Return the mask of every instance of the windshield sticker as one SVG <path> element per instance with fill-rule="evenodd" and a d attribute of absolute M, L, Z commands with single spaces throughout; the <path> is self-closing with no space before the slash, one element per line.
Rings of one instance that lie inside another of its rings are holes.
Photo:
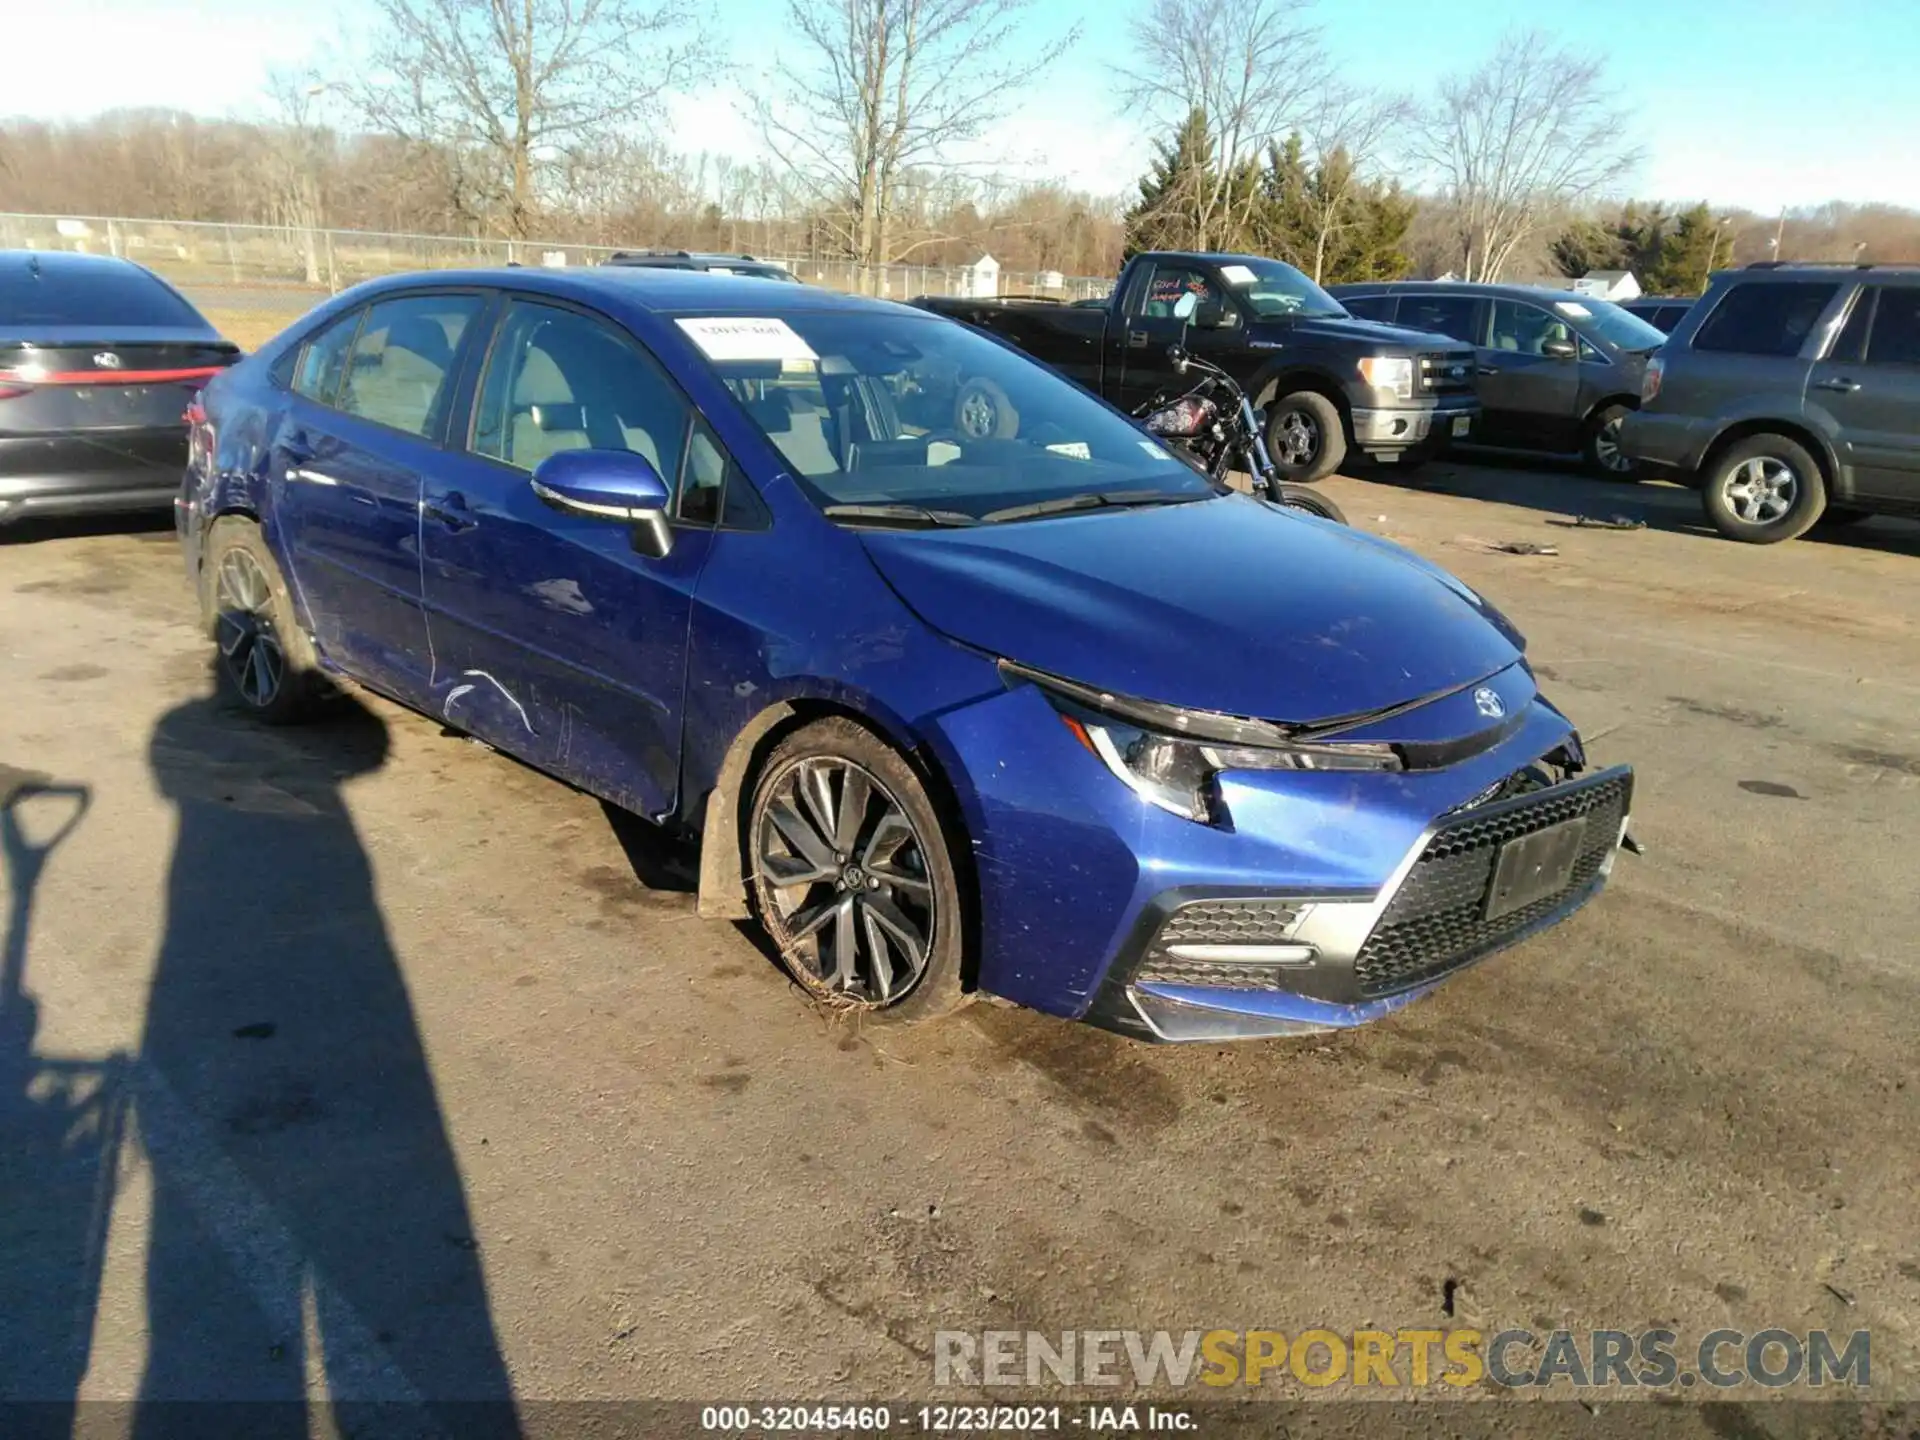
<path fill-rule="evenodd" d="M 1175 458 L 1170 452 L 1154 441 L 1143 440 L 1138 442 L 1142 450 L 1152 458 L 1158 460 L 1169 461 Z"/>
<path fill-rule="evenodd" d="M 1591 318 L 1592 313 L 1589 308 L 1577 302 L 1564 301 L 1555 303 L 1555 309 L 1561 313 L 1573 318 Z"/>
<path fill-rule="evenodd" d="M 1084 442 L 1063 442 L 1048 445 L 1044 447 L 1050 452 L 1079 460 L 1091 460 L 1092 454 L 1090 446 Z"/>
<path fill-rule="evenodd" d="M 710 360 L 718 362 L 778 362 L 784 365 L 800 362 L 813 363 L 819 358 L 805 341 L 782 320 L 775 318 L 719 317 L 715 318 L 679 319 L 676 323 Z"/>
<path fill-rule="evenodd" d="M 1255 284 L 1258 277 L 1249 267 L 1237 264 L 1227 264 L 1220 267 L 1221 276 L 1229 285 L 1244 286 Z"/>

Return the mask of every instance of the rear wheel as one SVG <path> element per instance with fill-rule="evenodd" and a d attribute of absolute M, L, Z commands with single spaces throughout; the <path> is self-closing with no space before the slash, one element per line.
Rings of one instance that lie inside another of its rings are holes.
<path fill-rule="evenodd" d="M 748 849 L 757 914 L 793 976 L 808 991 L 834 1006 L 865 1011 L 878 1020 L 908 1022 L 945 1014 L 966 1002 L 962 979 L 963 926 L 960 893 L 944 829 L 921 780 L 902 757 L 860 724 L 833 717 L 804 727 L 777 746 L 762 769 L 750 811 Z"/>
<path fill-rule="evenodd" d="M 310 641 L 300 628 L 285 581 L 256 524 L 242 516 L 219 517 L 207 532 L 201 579 L 202 614 L 218 647 L 218 671 L 224 692 L 248 712 L 268 724 L 291 724 L 310 716 L 324 688 Z"/>
<path fill-rule="evenodd" d="M 1638 478 L 1637 463 L 1621 449 L 1620 442 L 1621 427 L 1632 409 L 1624 404 L 1610 404 L 1598 411 L 1589 419 L 1583 444 L 1583 455 L 1588 471 L 1599 478 L 1632 482 Z"/>
<path fill-rule="evenodd" d="M 1346 455 L 1345 429 L 1337 406 L 1325 396 L 1313 391 L 1298 391 L 1275 400 L 1269 408 L 1267 439 L 1270 456 L 1285 480 L 1308 484 L 1336 471 Z"/>
<path fill-rule="evenodd" d="M 1785 436 L 1771 433 L 1750 436 L 1731 445 L 1718 456 L 1703 480 L 1702 499 L 1707 517 L 1724 536 L 1748 543 L 1775 543 L 1801 536 L 1819 520 L 1825 508 L 1824 481 L 1816 461 L 1803 446 Z"/>

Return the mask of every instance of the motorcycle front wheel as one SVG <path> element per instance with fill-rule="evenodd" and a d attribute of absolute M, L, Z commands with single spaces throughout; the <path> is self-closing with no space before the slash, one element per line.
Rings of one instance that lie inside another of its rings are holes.
<path fill-rule="evenodd" d="M 1273 499 L 1282 506 L 1301 510 L 1343 525 L 1348 523 L 1343 511 L 1329 498 L 1312 486 L 1282 482 L 1274 487 Z"/>

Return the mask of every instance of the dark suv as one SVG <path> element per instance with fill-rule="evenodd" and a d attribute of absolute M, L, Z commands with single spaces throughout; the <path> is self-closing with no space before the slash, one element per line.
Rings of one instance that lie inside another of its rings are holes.
<path fill-rule="evenodd" d="M 1353 315 L 1446 335 L 1477 347 L 1477 393 L 1483 412 L 1470 437 L 1474 444 L 1559 453 L 1580 452 L 1590 470 L 1607 478 L 1630 478 L 1633 470 L 1616 443 L 1620 423 L 1638 402 L 1646 359 L 1667 337 L 1614 303 L 1569 291 L 1530 286 L 1435 281 L 1351 284 L 1329 289 Z"/>
<path fill-rule="evenodd" d="M 774 261 L 759 259 L 750 255 L 680 251 L 617 251 L 604 263 L 620 266 L 664 268 L 746 276 L 756 278 L 801 283 L 786 267 Z"/>
<path fill-rule="evenodd" d="M 1648 368 L 1641 407 L 1622 430 L 1622 449 L 1649 468 L 1674 474 L 1701 489 L 1706 514 L 1722 533 L 1733 539 L 1766 544 L 1796 537 L 1824 518 L 1836 524 L 1878 513 L 1920 514 L 1920 267 L 1761 264 L 1719 275 Z"/>
<path fill-rule="evenodd" d="M 1644 320 L 1665 334 L 1671 334 L 1696 302 L 1694 297 L 1643 296 L 1619 302 L 1621 308 Z"/>

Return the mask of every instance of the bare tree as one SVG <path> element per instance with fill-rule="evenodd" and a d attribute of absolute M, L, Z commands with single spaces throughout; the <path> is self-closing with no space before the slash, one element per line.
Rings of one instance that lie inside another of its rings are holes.
<path fill-rule="evenodd" d="M 957 147 L 975 139 L 1010 106 L 1018 88 L 1050 66 L 1079 32 L 1037 46 L 1017 25 L 1031 0 L 787 0 L 790 41 L 773 68 L 773 86 L 755 108 L 770 142 L 803 181 L 848 255 L 864 270 L 900 258 L 895 226 L 911 176 L 954 166 Z"/>
<path fill-rule="evenodd" d="M 1311 275 L 1316 282 L 1323 282 L 1330 249 L 1352 222 L 1358 197 L 1373 181 L 1387 144 L 1406 124 L 1413 110 L 1405 97 L 1334 84 L 1323 93 L 1302 130 L 1318 164 L 1314 182 L 1302 194 L 1304 217 L 1313 236 Z"/>
<path fill-rule="evenodd" d="M 375 0 L 376 34 L 364 64 L 340 84 L 369 126 L 435 148 L 454 162 L 448 181 L 460 190 L 462 204 L 494 215 L 510 237 L 527 237 L 541 207 L 543 182 L 568 156 L 599 145 L 656 110 L 662 96 L 688 81 L 706 52 L 688 0 Z"/>
<path fill-rule="evenodd" d="M 1127 98 L 1171 131 L 1200 115 L 1213 150 L 1207 167 L 1186 173 L 1162 203 L 1179 207 L 1177 230 L 1192 235 L 1198 248 L 1232 245 L 1245 235 L 1259 192 L 1250 175 L 1266 145 L 1306 122 L 1321 98 L 1326 68 L 1318 28 L 1309 22 L 1314 0 L 1154 0 L 1133 25 L 1133 39 L 1143 65 L 1128 76 Z"/>
<path fill-rule="evenodd" d="M 1497 280 L 1516 251 L 1548 220 L 1625 178 L 1640 158 L 1625 139 L 1626 114 L 1612 101 L 1602 62 L 1556 46 L 1538 31 L 1512 31 L 1502 38 L 1493 54 L 1480 68 L 1442 81 L 1435 102 L 1420 114 L 1412 154 L 1432 171 L 1457 216 L 1456 250 L 1464 280 Z"/>

